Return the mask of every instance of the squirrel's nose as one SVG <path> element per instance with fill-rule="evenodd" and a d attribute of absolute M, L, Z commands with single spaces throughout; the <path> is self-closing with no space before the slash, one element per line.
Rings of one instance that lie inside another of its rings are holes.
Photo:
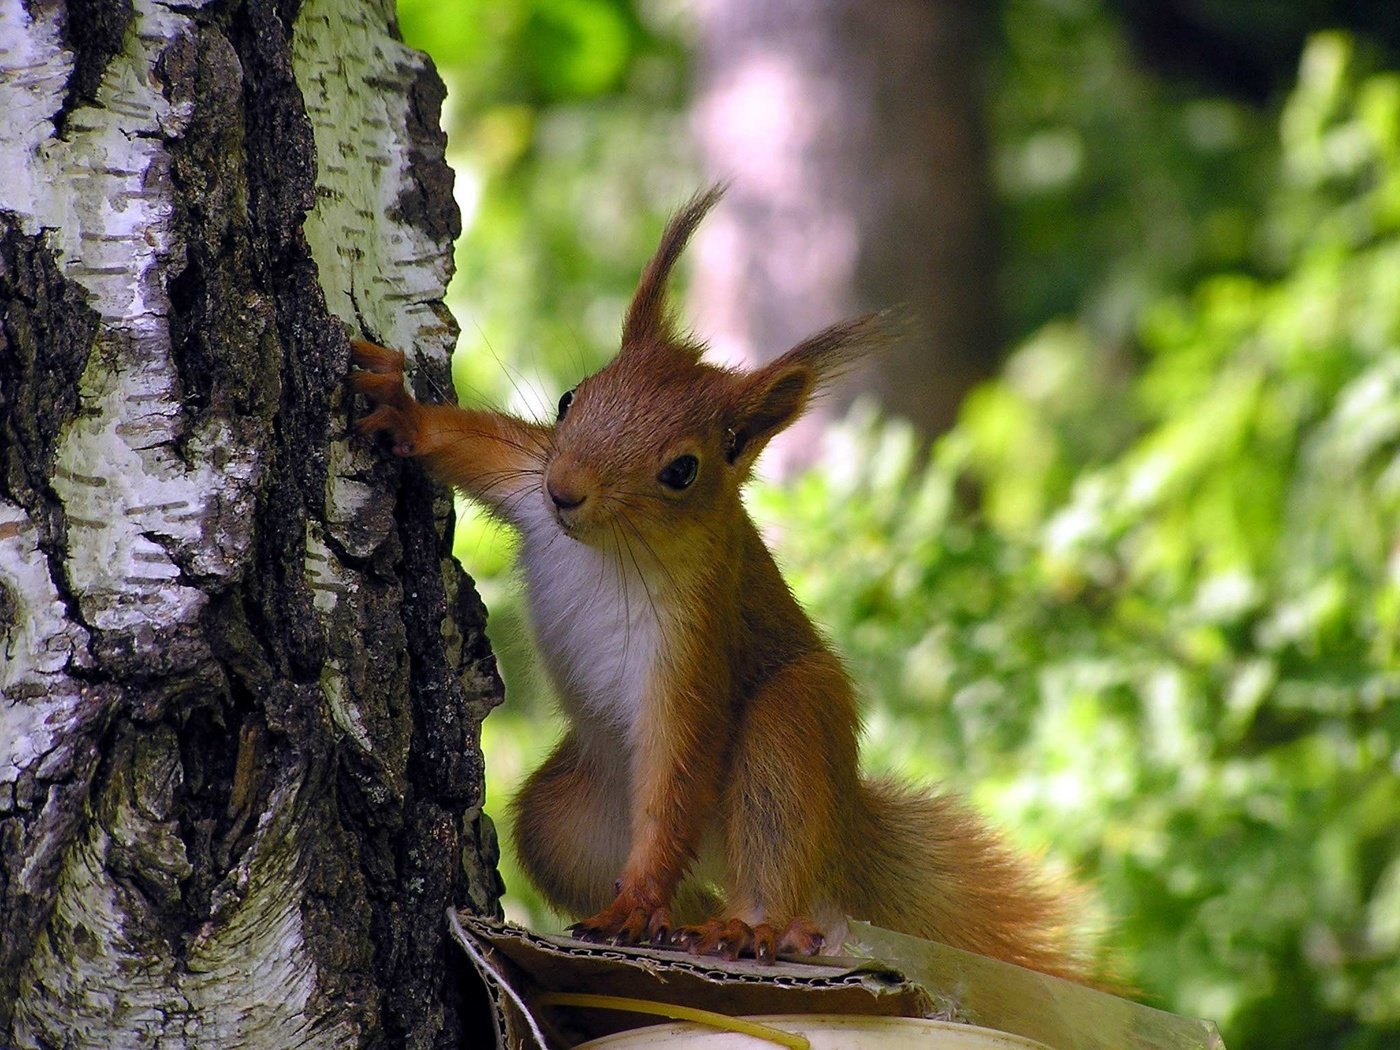
<path fill-rule="evenodd" d="M 554 505 L 561 510 L 569 510 L 577 508 L 585 502 L 586 494 L 576 494 L 564 486 L 551 479 L 546 482 L 547 490 Z"/>

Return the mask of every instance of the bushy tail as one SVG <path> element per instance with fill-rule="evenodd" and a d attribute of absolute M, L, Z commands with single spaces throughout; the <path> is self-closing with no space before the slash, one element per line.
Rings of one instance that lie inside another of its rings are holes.
<path fill-rule="evenodd" d="M 940 942 L 1072 980 L 1091 982 L 1093 968 L 1086 953 L 1075 947 L 1081 924 L 1078 890 L 1048 877 L 1017 853 L 958 796 L 919 792 L 891 780 L 863 781 L 858 802 L 868 834 L 848 855 L 852 857 L 849 913 L 889 929 Z"/>

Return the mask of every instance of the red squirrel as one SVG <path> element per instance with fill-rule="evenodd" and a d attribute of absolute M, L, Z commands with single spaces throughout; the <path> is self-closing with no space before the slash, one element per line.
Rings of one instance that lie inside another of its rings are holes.
<path fill-rule="evenodd" d="M 1068 937 L 1071 895 L 1040 876 L 956 797 L 861 777 L 856 695 L 841 662 L 794 598 L 739 497 L 764 445 L 801 415 L 819 387 L 882 337 L 879 315 L 837 322 L 759 369 L 740 371 L 705 363 L 700 345 L 679 334 L 667 315 L 666 281 L 697 224 L 720 197 L 718 187 L 694 198 L 669 222 L 626 313 L 619 354 L 561 397 L 555 422 L 532 422 L 492 410 L 419 402 L 405 390 L 402 353 L 354 340 L 351 386 L 375 407 L 358 425 L 518 528 L 529 612 L 539 648 L 568 719 L 568 732 L 514 800 L 514 834 L 523 867 L 551 906 L 580 919 L 571 929 L 585 940 L 678 945 L 697 953 L 763 959 L 840 947 L 848 916 L 1065 977 L 1087 979 L 1086 966 Z"/>

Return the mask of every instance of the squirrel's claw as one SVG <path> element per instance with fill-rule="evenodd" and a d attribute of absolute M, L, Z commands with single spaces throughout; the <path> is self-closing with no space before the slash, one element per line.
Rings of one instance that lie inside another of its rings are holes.
<path fill-rule="evenodd" d="M 675 934 L 675 943 L 696 955 L 716 955 L 732 961 L 743 955 L 755 955 L 756 928 L 736 918 L 725 920 L 714 918 L 698 925 L 683 927 Z"/>
<path fill-rule="evenodd" d="M 356 429 L 361 435 L 371 438 L 382 433 L 389 436 L 394 454 L 400 457 L 414 456 L 415 450 L 411 429 L 400 410 L 386 405 L 381 405 L 356 423 Z"/>
<path fill-rule="evenodd" d="M 354 338 L 350 340 L 352 364 L 373 373 L 388 374 L 396 372 L 402 375 L 405 357 L 403 353 L 362 339 Z"/>
<path fill-rule="evenodd" d="M 671 924 L 669 909 L 635 902 L 620 896 L 612 905 L 593 916 L 568 926 L 568 932 L 578 939 L 595 943 L 607 942 L 619 945 L 660 944 L 668 943 Z"/>
<path fill-rule="evenodd" d="M 800 917 L 793 919 L 778 941 L 778 950 L 784 954 L 805 955 L 815 955 L 820 953 L 825 946 L 826 940 L 819 928 L 810 920 Z"/>
<path fill-rule="evenodd" d="M 566 927 L 566 931 L 576 939 L 592 943 L 598 943 L 604 940 L 604 935 L 600 928 L 588 921 L 581 920 Z"/>

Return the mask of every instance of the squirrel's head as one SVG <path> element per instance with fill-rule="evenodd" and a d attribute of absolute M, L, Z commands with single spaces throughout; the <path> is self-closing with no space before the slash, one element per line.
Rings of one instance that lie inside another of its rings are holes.
<path fill-rule="evenodd" d="M 718 186 L 694 198 L 667 224 L 658 250 L 646 266 L 626 316 L 620 351 L 608 365 L 562 396 L 544 477 L 544 495 L 553 517 L 568 534 L 586 544 L 631 546 L 634 540 L 653 555 L 665 558 L 665 549 L 726 534 L 719 526 L 741 512 L 739 492 L 757 457 L 772 438 L 802 415 L 815 392 L 880 338 L 881 328 L 878 314 L 838 322 L 755 371 L 738 371 L 702 362 L 702 347 L 676 332 L 667 313 L 666 281 L 696 226 L 723 193 Z"/>

